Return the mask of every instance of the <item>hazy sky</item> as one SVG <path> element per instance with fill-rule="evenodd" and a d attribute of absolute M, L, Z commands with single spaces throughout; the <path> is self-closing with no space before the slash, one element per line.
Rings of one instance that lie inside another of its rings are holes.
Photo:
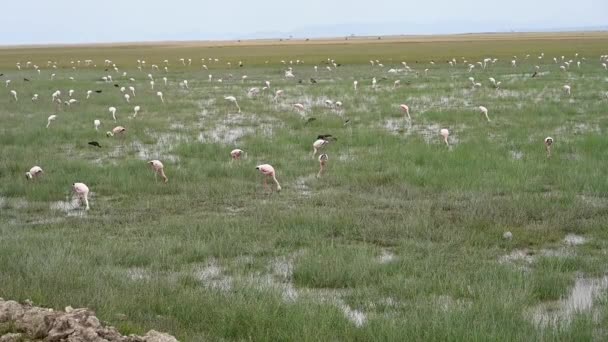
<path fill-rule="evenodd" d="M 353 33 L 361 35 L 388 34 L 451 33 L 608 26 L 608 0 L 394 0 L 308 0 L 300 1 L 278 0 L 230 0 L 224 1 L 188 0 L 155 1 L 151 0 L 31 0 L 26 2 L 18 1 L 5 1 L 1 6 L 3 14 L 0 44 L 8 44 L 135 41 L 250 38 L 283 34 L 304 37 L 332 36 Z"/>

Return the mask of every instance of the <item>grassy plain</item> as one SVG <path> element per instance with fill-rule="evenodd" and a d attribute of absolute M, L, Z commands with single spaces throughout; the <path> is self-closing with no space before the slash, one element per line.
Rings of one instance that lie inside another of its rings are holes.
<path fill-rule="evenodd" d="M 0 89 L 10 79 L 0 103 L 0 296 L 57 308 L 87 306 L 124 333 L 141 333 L 151 329 L 169 332 L 184 341 L 217 340 L 423 340 L 428 341 L 607 340 L 608 142 L 606 138 L 608 75 L 599 57 L 608 53 L 607 33 L 568 34 L 488 35 L 284 42 L 125 44 L 114 46 L 24 47 L 0 49 Z M 327 174 L 317 180 L 318 162 L 310 156 L 317 134 L 331 134 L 339 138 L 326 149 L 330 159 Z M 80 180 L 92 190 L 91 210 L 86 213 L 70 206 L 70 185 Z M 284 191 L 265 195 L 256 164 L 272 163 Z M 170 183 L 157 183 L 144 161 L 162 159 Z M 65 101 L 70 88 L 79 102 L 71 107 L 52 104 L 50 94 L 59 89 Z M 33 165 L 41 166 L 46 174 L 37 182 L 27 182 L 23 175 Z M 125 139 L 107 138 L 104 132 L 119 124 L 128 129 Z M 262 88 L 268 79 L 272 89 L 252 99 L 245 95 L 251 87 Z M 128 105 L 114 84 L 137 89 Z M 499 59 L 486 69 L 465 67 L 487 57 Z M 229 151 L 235 148 L 248 152 L 240 163 L 230 163 Z M 542 140 L 548 135 L 555 139 L 552 158 L 547 158 Z M 401 103 L 409 104 L 413 121 L 408 122 L 398 108 Z M 441 128 L 451 129 L 449 150 L 438 134 Z M 243 111 L 240 115 L 223 97 L 236 96 Z M 326 108 L 326 99 L 343 102 L 342 110 Z M 477 110 L 479 104 L 489 108 L 490 123 Z M 104 59 L 113 60 L 120 72 L 103 67 Z M 134 104 L 143 107 L 137 118 L 130 118 Z M 291 65 L 296 78 L 286 79 L 283 72 Z M 326 70 L 328 57 L 342 66 Z M 94 118 L 103 121 L 99 133 L 92 128 Z M 500 90 L 490 86 L 489 76 L 501 82 Z M 116 125 L 107 107 L 118 107 Z M 27 60 L 41 67 L 41 73 L 26 67 Z M 305 113 L 298 113 L 291 104 L 304 103 Z M 85 100 L 87 89 L 104 91 Z M 276 89 L 285 90 L 277 103 L 272 98 Z M 150 89 L 148 72 L 156 78 L 155 90 Z M 159 89 L 165 94 L 165 105 L 154 95 Z M 137 70 L 137 59 L 148 62 L 142 71 Z M 101 149 L 86 145 L 90 140 L 100 141 Z M 18 92 L 18 103 L 9 96 L 11 88 Z M 49 114 L 59 117 L 46 129 Z M 179 58 L 192 59 L 192 66 L 182 65 Z M 377 89 L 371 89 L 372 76 L 379 80 Z M 48 60 L 57 62 L 57 70 L 46 66 Z M 483 85 L 473 89 L 469 76 Z M 379 60 L 384 66 L 371 66 L 368 60 Z M 186 78 L 190 90 L 177 86 Z M 567 72 L 558 67 L 573 60 Z M 507 230 L 513 233 L 511 241 L 502 237 Z M 36 103 L 29 100 L 35 92 L 41 97 Z M 561 87 L 571 85 L 571 97 Z M 82 65 L 89 58 L 97 67 Z M 163 70 L 165 59 L 169 60 L 168 73 Z M 111 74 L 114 82 L 100 81 Z M 456 57 L 455 68 L 446 63 Z M 402 60 L 412 68 L 403 71 Z M 539 76 L 531 77 L 539 64 Z"/>

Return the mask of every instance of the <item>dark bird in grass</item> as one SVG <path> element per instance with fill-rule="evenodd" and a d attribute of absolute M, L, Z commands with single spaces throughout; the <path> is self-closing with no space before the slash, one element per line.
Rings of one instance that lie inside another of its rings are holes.
<path fill-rule="evenodd" d="M 114 87 L 119 88 L 120 87 L 119 84 L 114 84 Z"/>
<path fill-rule="evenodd" d="M 4 74 L 2 73 L 0 73 L 0 77 L 4 76 Z"/>
<path fill-rule="evenodd" d="M 94 92 L 98 93 L 102 93 L 102 90 L 97 90 Z"/>
<path fill-rule="evenodd" d="M 349 122 L 352 120 L 348 119 L 344 121 L 344 124 L 345 126 L 351 123 Z"/>
<path fill-rule="evenodd" d="M 314 78 L 310 78 L 310 82 L 313 84 L 316 84 L 317 82 Z"/>
<path fill-rule="evenodd" d="M 90 145 L 93 146 L 100 148 L 103 147 L 96 141 L 91 141 L 87 143 Z"/>
<path fill-rule="evenodd" d="M 532 74 L 532 78 L 536 77 L 538 73 L 538 72 L 535 71 L 533 75 Z"/>
<path fill-rule="evenodd" d="M 30 80 L 26 78 L 22 79 L 26 82 L 29 82 Z"/>
<path fill-rule="evenodd" d="M 317 139 L 321 139 L 329 141 L 337 141 L 338 139 L 334 137 L 330 134 L 322 134 L 324 135 L 319 135 L 318 134 Z"/>
<path fill-rule="evenodd" d="M 302 78 L 301 80 L 300 78 L 298 81 L 299 84 L 302 84 L 303 82 Z"/>
<path fill-rule="evenodd" d="M 341 67 L 343 65 L 339 63 L 338 65 L 337 63 L 337 67 Z"/>
<path fill-rule="evenodd" d="M 316 120 L 316 118 L 312 117 L 311 117 L 307 119 L 305 123 L 307 124 L 312 122 Z"/>
<path fill-rule="evenodd" d="M 103 70 L 106 72 L 110 71 L 106 68 L 106 69 Z"/>

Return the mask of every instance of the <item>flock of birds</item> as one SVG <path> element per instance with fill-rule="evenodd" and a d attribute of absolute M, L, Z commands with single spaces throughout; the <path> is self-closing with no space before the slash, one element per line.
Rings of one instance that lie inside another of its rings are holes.
<path fill-rule="evenodd" d="M 322 177 L 330 157 L 326 153 L 321 153 L 326 146 L 336 139 L 331 135 L 319 135 L 312 145 L 313 149 L 312 156 L 318 160 L 320 167 L 316 177 Z M 275 183 L 277 191 L 281 191 L 281 186 L 278 180 L 275 168 L 269 164 L 262 164 L 255 167 L 263 176 L 263 185 L 266 191 L 273 190 L 269 188 L 268 179 Z M 80 182 L 72 183 L 72 190 L 79 203 L 89 210 L 89 189 L 87 185 Z M 51 101 L 59 107 L 64 106 L 71 106 L 79 102 L 74 96 L 75 91 L 71 88 L 67 93 L 68 99 L 62 101 L 60 89 L 55 91 L 51 94 Z M 487 69 L 498 61 L 494 58 L 487 58 L 474 64 L 469 62 L 463 57 L 461 63 L 470 73 L 476 68 Z M 155 181 L 159 176 L 165 183 L 169 180 L 164 171 L 164 164 L 159 160 L 151 160 L 146 163 L 154 173 Z M 136 97 L 136 90 L 135 86 L 122 87 L 118 84 L 113 85 L 120 90 L 125 101 L 131 104 L 131 99 Z M 34 180 L 44 174 L 43 168 L 34 165 L 25 175 L 27 180 Z M 247 96 L 254 97 L 271 89 L 270 81 L 265 81 L 262 89 L 255 87 L 248 90 Z M 106 133 L 107 137 L 123 137 L 128 132 L 124 126 L 116 126 Z M 553 59 L 556 64 L 561 64 L 559 69 L 566 72 L 574 62 L 562 56 L 560 62 L 557 57 Z M 72 70 L 82 67 L 96 67 L 91 59 L 83 61 L 71 61 Z M 288 62 L 282 60 L 282 64 L 289 67 L 283 71 L 286 79 L 295 78 L 292 60 Z M 406 62 L 402 62 L 403 68 L 387 70 L 389 74 L 395 74 L 401 72 L 418 72 L 410 67 Z M 234 149 L 229 153 L 233 162 L 237 162 L 245 156 L 245 152 L 240 149 Z M 18 70 L 25 68 L 32 68 L 41 76 L 41 68 L 29 61 L 23 67 L 20 62 L 16 64 Z M 438 133 L 449 148 L 450 133 L 447 128 L 442 128 Z M 104 66 L 106 72 L 113 68 L 114 73 L 120 74 L 118 67 L 110 60 L 104 60 Z M 231 95 L 223 97 L 227 102 L 232 103 L 240 114 L 241 108 L 236 97 Z M 328 73 L 341 66 L 333 60 L 328 58 L 325 62 Z M 406 104 L 400 104 L 399 108 L 404 114 L 407 120 L 411 122 L 410 107 Z M 554 141 L 550 136 L 544 139 L 547 156 L 551 157 L 551 148 Z M 343 107 L 342 101 L 325 100 L 325 106 L 335 108 Z M 479 105 L 478 110 L 489 123 L 490 119 L 488 108 Z M 608 70 L 608 55 L 602 55 L 599 60 L 604 70 Z M 111 105 L 107 111 L 112 115 L 112 119 L 117 122 L 117 108 Z M 499 89 L 502 83 L 490 76 L 489 81 L 492 87 Z M 203 69 L 209 70 L 205 62 L 218 63 L 219 59 L 201 59 Z M 146 60 L 137 60 L 137 68 L 141 73 L 146 67 Z M 155 77 L 151 73 L 147 75 L 149 81 L 150 89 L 154 91 L 155 83 Z M 12 89 L 8 92 L 12 100 L 19 102 L 17 90 Z M 56 113 L 47 118 L 46 129 L 58 118 Z M 86 90 L 86 99 L 90 99 L 95 93 L 102 93 L 102 90 Z M 100 78 L 104 83 L 114 83 L 112 75 L 106 75 Z M 277 102 L 284 92 L 280 89 L 274 92 L 273 101 Z M 468 77 L 472 87 L 477 88 L 483 86 L 472 77 Z M 179 61 L 185 66 L 192 66 L 192 59 L 179 58 Z M 370 60 L 370 66 L 382 68 L 385 66 L 377 60 Z M 137 104 L 133 109 L 132 117 L 136 118 L 142 108 Z M 190 89 L 188 80 L 179 81 L 179 86 L 184 89 Z M 299 111 L 305 111 L 305 106 L 301 103 L 295 103 L 292 107 Z M 379 80 L 374 76 L 371 81 L 371 89 L 377 89 Z M 571 85 L 564 85 L 563 90 L 566 95 L 570 96 L 572 92 Z M 450 68 L 455 68 L 459 64 L 455 58 L 447 62 Z M 156 95 L 161 103 L 165 103 L 164 93 L 157 91 Z M 102 121 L 96 118 L 93 123 L 95 130 L 99 130 Z M 135 78 L 128 77 L 127 72 L 122 72 L 122 78 L 135 83 Z M 57 62 L 48 61 L 47 66 L 53 70 L 57 69 Z M 586 58 L 578 58 L 578 52 L 575 56 L 577 68 Z M 517 67 L 518 59 L 515 55 L 511 63 L 511 67 Z M 169 60 L 164 60 L 164 70 L 168 74 Z M 537 77 L 541 66 L 536 66 L 532 77 Z M 39 94 L 33 94 L 31 101 L 36 102 L 40 99 Z M 89 146 L 102 147 L 97 141 L 90 141 Z M 359 80 L 354 80 L 353 85 L 355 92 L 359 87 Z M 159 71 L 158 65 L 153 64 L 150 68 L 154 71 Z M 161 78 L 165 86 L 169 83 L 166 76 Z M 11 80 L 5 80 L 6 89 L 11 86 Z M 400 85 L 400 79 L 393 83 L 394 89 Z M 51 81 L 55 79 L 57 73 L 53 72 L 50 77 Z M 296 60 L 295 65 L 304 64 L 304 61 Z M 310 84 L 318 83 L 314 78 L 310 78 Z M 544 58 L 544 52 L 538 56 L 539 61 Z M 213 75 L 209 74 L 209 82 L 213 82 Z M 318 66 L 314 66 L 314 72 L 319 73 Z M 238 65 L 241 69 L 245 65 L 239 61 Z M 248 77 L 244 74 L 242 78 L 243 83 Z M 428 75 L 429 69 L 424 69 L 424 74 Z M 24 82 L 30 82 L 30 79 L 24 77 Z M 223 83 L 221 78 L 215 82 Z M 531 55 L 526 55 L 525 59 L 529 59 Z M 226 66 L 232 67 L 229 61 Z M 430 65 L 436 65 L 431 60 Z M 74 81 L 74 76 L 68 78 Z M 304 82 L 300 79 L 298 83 Z"/>

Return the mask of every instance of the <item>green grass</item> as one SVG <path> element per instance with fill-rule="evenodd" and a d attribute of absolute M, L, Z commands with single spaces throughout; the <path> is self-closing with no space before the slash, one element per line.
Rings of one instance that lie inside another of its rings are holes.
<path fill-rule="evenodd" d="M 423 341 L 606 340 L 608 298 L 604 289 L 599 292 L 592 308 L 555 327 L 538 327 L 528 315 L 532 309 L 568 298 L 577 277 L 600 278 L 606 273 L 608 238 L 608 162 L 605 109 L 608 73 L 600 66 L 608 36 L 583 34 L 578 36 L 493 37 L 487 36 L 420 42 L 292 43 L 230 45 L 225 47 L 188 45 L 108 47 L 25 48 L 0 49 L 0 81 L 13 80 L 0 104 L 0 296 L 55 308 L 86 306 L 124 333 L 145 333 L 149 328 L 168 332 L 185 341 L 213 340 L 407 340 Z M 59 210 L 57 202 L 69 200 L 71 183 L 85 182 L 92 190 L 91 211 Z M 317 179 L 318 161 L 310 156 L 317 134 L 331 134 L 339 139 L 325 148 L 330 157 L 326 175 Z M 283 188 L 282 193 L 265 194 L 256 164 L 272 163 Z M 153 158 L 163 161 L 169 184 L 156 183 L 145 162 Z M 79 103 L 69 108 L 52 104 L 50 94 L 59 88 L 64 99 L 72 88 Z M 495 65 L 468 73 L 462 57 L 473 63 L 485 57 L 499 58 Z M 561 72 L 552 57 L 574 59 L 585 57 L 580 70 L 574 62 L 568 72 Z M 128 105 L 114 84 L 136 86 L 137 94 Z M 42 166 L 46 175 L 33 183 L 22 176 L 33 165 Z M 105 137 L 105 132 L 118 124 L 128 128 L 125 139 Z M 247 89 L 262 86 L 269 79 L 272 91 L 248 99 Z M 587 242 L 573 247 L 563 242 L 567 234 L 583 235 Z M 231 164 L 229 153 L 235 147 L 247 151 L 246 159 Z M 555 139 L 552 158 L 547 158 L 542 140 L 549 135 Z M 160 65 L 153 92 L 147 78 L 151 64 Z M 440 128 L 450 128 L 452 148 L 448 149 L 438 134 Z M 285 79 L 283 61 L 293 60 L 295 79 Z M 71 61 L 92 59 L 97 66 L 71 69 Z M 345 103 L 338 112 L 324 107 L 326 98 Z M 413 119 L 410 125 L 397 107 L 407 102 Z M 387 70 L 401 67 L 404 60 L 415 71 L 392 74 Z M 238 98 L 242 114 L 223 98 L 230 94 Z M 115 62 L 120 72 L 104 71 L 103 59 Z M 365 319 L 359 327 L 347 313 L 363 312 Z M 324 69 L 328 57 L 343 65 L 329 72 Z M 489 108 L 490 123 L 476 109 L 480 104 Z M 503 82 L 500 91 L 489 86 L 489 76 Z M 220 58 L 219 63 L 205 61 L 211 71 L 201 69 L 202 58 Z M 302 117 L 291 106 L 303 102 L 307 109 Z M 277 104 L 271 98 L 277 88 L 286 91 Z M 28 60 L 42 68 L 40 75 L 24 65 Z M 58 119 L 46 130 L 46 117 L 57 113 Z M 136 120 L 129 117 L 135 105 L 143 107 Z M 17 104 L 7 95 L 11 88 L 20 94 Z M 163 106 L 154 94 L 160 89 L 168 102 Z M 572 85 L 572 97 L 563 95 L 562 85 Z M 139 72 L 136 59 L 146 59 L 147 68 Z M 471 91 L 469 76 L 484 86 Z M 194 59 L 191 68 L 180 64 L 181 57 Z M 115 81 L 106 85 L 99 78 L 110 73 Z M 535 64 L 541 66 L 541 77 L 531 78 Z M 92 128 L 94 118 L 103 121 L 99 133 Z M 85 101 L 86 90 L 104 90 Z M 187 79 L 191 90 L 179 89 L 178 82 Z M 107 109 L 118 107 L 116 125 Z M 380 60 L 385 68 L 371 67 L 369 59 Z M 47 69 L 47 60 L 57 61 L 58 70 Z M 91 139 L 101 142 L 101 150 L 87 145 Z M 458 65 L 451 69 L 445 61 L 457 57 Z M 164 58 L 170 60 L 168 75 L 162 71 Z M 371 89 L 372 76 L 380 80 L 377 91 Z M 505 231 L 514 233 L 511 241 L 501 238 Z M 359 92 L 353 92 L 353 80 L 359 80 Z M 34 93 L 41 95 L 38 102 L 29 101 Z M 517 54 L 518 68 L 509 64 Z"/>

